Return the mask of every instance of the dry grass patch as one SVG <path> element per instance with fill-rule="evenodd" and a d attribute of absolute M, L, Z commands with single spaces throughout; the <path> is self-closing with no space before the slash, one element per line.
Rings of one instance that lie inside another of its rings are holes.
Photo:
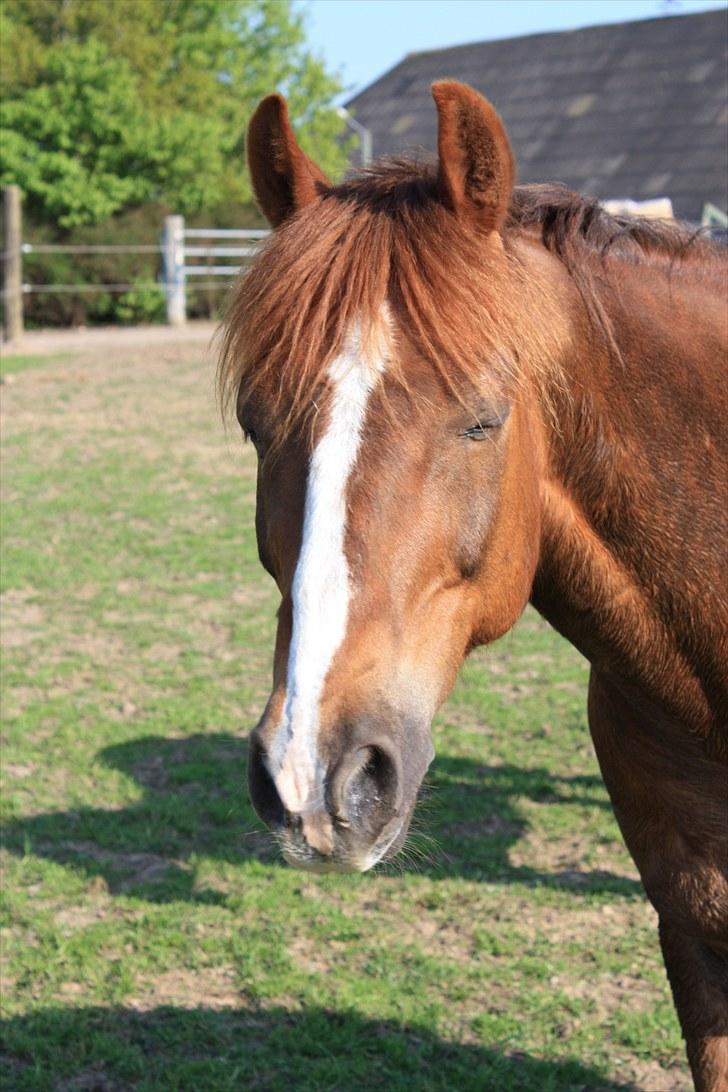
<path fill-rule="evenodd" d="M 190 970 L 181 968 L 159 973 L 153 977 L 139 982 L 133 995 L 125 1003 L 128 1008 L 141 1012 L 149 1012 L 165 1005 L 194 1010 L 201 1005 L 213 1010 L 235 1009 L 241 1007 L 244 1000 L 240 990 L 236 988 L 234 967 L 217 966 Z"/>
<path fill-rule="evenodd" d="M 43 606 L 37 602 L 37 596 L 33 589 L 10 589 L 0 596 L 0 615 L 2 622 L 0 629 L 0 639 L 3 647 L 9 649 L 22 647 L 47 636 L 46 621 L 46 612 Z"/>

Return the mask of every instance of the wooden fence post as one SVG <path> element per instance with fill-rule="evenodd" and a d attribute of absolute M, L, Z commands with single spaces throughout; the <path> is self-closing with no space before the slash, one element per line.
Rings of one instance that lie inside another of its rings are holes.
<path fill-rule="evenodd" d="M 9 185 L 4 190 L 4 311 L 5 339 L 11 342 L 21 338 L 23 331 L 22 250 L 21 190 L 17 185 Z"/>
<path fill-rule="evenodd" d="M 162 244 L 164 279 L 166 299 L 167 322 L 175 327 L 186 323 L 186 293 L 184 263 L 184 217 L 177 215 L 165 216 Z"/>

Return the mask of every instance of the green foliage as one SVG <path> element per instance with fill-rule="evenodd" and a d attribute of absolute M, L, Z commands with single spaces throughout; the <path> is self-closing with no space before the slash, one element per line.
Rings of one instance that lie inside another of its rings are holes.
<path fill-rule="evenodd" d="M 4 155 L 2 182 L 18 181 L 27 195 L 31 212 L 66 227 L 102 221 L 119 209 L 150 200 L 160 171 L 157 161 L 158 126 L 148 126 L 131 71 L 124 61 L 112 58 L 102 44 L 92 40 L 81 44 L 69 43 L 60 50 L 50 52 L 42 73 L 42 82 L 19 97 L 4 101 L 0 109 Z"/>
<path fill-rule="evenodd" d="M 161 285 L 151 288 L 143 281 L 142 286 L 130 290 L 122 294 L 116 302 L 115 311 L 116 317 L 123 323 L 131 324 L 160 322 L 164 320 L 165 312 L 165 293 Z"/>
<path fill-rule="evenodd" d="M 277 88 L 288 94 L 294 122 L 306 121 L 306 147 L 329 173 L 336 174 L 343 167 L 345 152 L 337 138 L 342 125 L 330 103 L 341 85 L 306 48 L 304 21 L 288 0 L 160 0 L 156 3 L 121 0 L 108 4 L 90 0 L 5 0 L 0 11 L 0 87 L 3 99 L 0 126 L 3 154 L 0 182 L 20 184 L 33 219 L 65 227 L 99 223 L 117 212 L 155 200 L 188 215 L 232 199 L 242 204 L 252 199 L 242 164 L 243 132 L 258 98 Z"/>

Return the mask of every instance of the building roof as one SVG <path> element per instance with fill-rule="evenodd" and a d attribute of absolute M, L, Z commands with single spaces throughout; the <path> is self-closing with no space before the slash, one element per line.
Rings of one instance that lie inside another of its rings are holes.
<path fill-rule="evenodd" d="M 436 116 L 429 85 L 437 79 L 450 78 L 466 82 L 488 97 L 503 117 L 515 151 L 520 182 L 559 181 L 580 192 L 604 199 L 625 197 L 637 200 L 669 195 L 676 216 L 698 222 L 706 201 L 725 211 L 728 203 L 728 12 L 721 10 L 476 43 L 410 55 L 347 103 L 357 120 L 371 130 L 375 157 L 415 149 L 433 151 L 436 146 Z"/>

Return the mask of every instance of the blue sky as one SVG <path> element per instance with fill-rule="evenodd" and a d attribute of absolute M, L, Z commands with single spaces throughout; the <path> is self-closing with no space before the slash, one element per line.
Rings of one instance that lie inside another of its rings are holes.
<path fill-rule="evenodd" d="M 324 58 L 329 68 L 339 72 L 348 88 L 343 100 L 373 81 L 408 53 L 476 41 L 615 22 L 726 7 L 726 0 L 298 0 L 298 6 L 306 10 L 310 44 L 316 53 Z"/>

